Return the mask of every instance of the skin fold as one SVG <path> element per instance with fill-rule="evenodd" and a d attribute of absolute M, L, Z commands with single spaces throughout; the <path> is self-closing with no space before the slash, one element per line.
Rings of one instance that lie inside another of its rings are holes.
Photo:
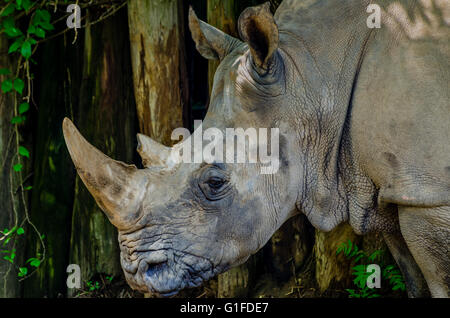
<path fill-rule="evenodd" d="M 141 169 L 112 160 L 87 143 L 68 118 L 62 123 L 66 142 L 80 177 L 113 224 L 118 228 L 122 266 L 129 285 L 141 291 L 169 297 L 184 288 L 198 286 L 204 281 L 245 261 L 262 247 L 286 220 L 302 212 L 317 229 L 329 231 L 342 222 L 349 222 L 356 233 L 382 232 L 391 251 L 404 275 L 410 297 L 448 297 L 450 288 L 450 128 L 449 79 L 450 7 L 446 1 L 377 1 L 381 9 L 381 29 L 370 29 L 366 24 L 369 1 L 351 0 L 284 0 L 273 17 L 267 4 L 246 9 L 238 20 L 240 39 L 236 39 L 199 20 L 190 9 L 189 26 L 198 51 L 206 58 L 221 60 L 214 81 L 208 112 L 202 124 L 204 130 L 212 126 L 224 132 L 226 128 L 279 128 L 279 168 L 276 174 L 261 174 L 259 163 L 175 163 L 169 154 L 182 144 L 170 149 L 140 134 L 138 149 L 146 169 Z"/>

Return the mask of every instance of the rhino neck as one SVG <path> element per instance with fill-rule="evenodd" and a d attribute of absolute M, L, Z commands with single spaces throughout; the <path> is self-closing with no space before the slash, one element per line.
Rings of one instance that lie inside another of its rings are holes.
<path fill-rule="evenodd" d="M 348 120 L 351 113 L 351 100 L 359 69 L 372 32 L 366 25 L 367 15 L 365 1 L 358 0 L 352 1 L 318 1 L 285 1 L 277 12 L 276 17 L 280 30 L 280 48 L 294 65 L 295 72 L 292 76 L 295 84 L 298 110 L 298 114 L 302 119 L 303 124 L 293 124 L 297 131 L 301 132 L 298 138 L 302 149 L 308 149 L 303 153 L 304 161 L 304 178 L 297 204 L 298 209 L 304 213 L 315 227 L 325 231 L 331 230 L 338 224 L 349 220 L 349 208 L 348 197 L 344 179 L 350 179 L 343 176 L 342 165 L 342 147 Z"/>

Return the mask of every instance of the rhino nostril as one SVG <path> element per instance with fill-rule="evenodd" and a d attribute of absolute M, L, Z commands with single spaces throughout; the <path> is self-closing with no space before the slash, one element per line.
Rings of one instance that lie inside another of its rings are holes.
<path fill-rule="evenodd" d="M 145 272 L 146 272 L 147 276 L 153 276 L 158 273 L 163 271 L 164 269 L 168 267 L 167 263 L 168 259 L 164 252 L 160 251 L 152 252 L 146 260 L 148 267 Z"/>
<path fill-rule="evenodd" d="M 146 275 L 151 277 L 156 275 L 159 273 L 163 272 L 168 266 L 167 261 L 162 261 L 164 262 L 154 263 L 150 263 L 148 264 L 148 268 L 146 272 Z"/>

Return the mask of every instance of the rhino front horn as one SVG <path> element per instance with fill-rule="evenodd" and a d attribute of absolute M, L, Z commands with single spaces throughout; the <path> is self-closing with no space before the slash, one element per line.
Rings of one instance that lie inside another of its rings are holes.
<path fill-rule="evenodd" d="M 140 206 L 145 194 L 148 178 L 144 171 L 138 169 L 133 165 L 129 165 L 112 159 L 107 156 L 87 142 L 74 125 L 67 117 L 63 122 L 63 131 L 65 140 L 71 157 L 81 179 L 98 204 L 108 217 L 112 224 L 120 229 L 123 229 L 133 225 L 140 213 Z"/>

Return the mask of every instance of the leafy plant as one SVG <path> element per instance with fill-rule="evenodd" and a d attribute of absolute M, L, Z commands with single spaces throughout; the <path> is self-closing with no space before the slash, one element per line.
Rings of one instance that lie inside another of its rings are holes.
<path fill-rule="evenodd" d="M 97 281 L 93 282 L 91 281 L 87 281 L 86 284 L 88 288 L 88 290 L 92 292 L 93 291 L 100 289 L 100 283 Z"/>
<path fill-rule="evenodd" d="M 11 120 L 12 127 L 15 137 L 16 154 L 12 167 L 11 173 L 17 174 L 20 184 L 21 198 L 25 216 L 23 220 L 19 220 L 18 213 L 14 209 L 14 226 L 10 229 L 6 229 L 0 233 L 0 239 L 3 243 L 0 252 L 4 254 L 2 259 L 14 265 L 16 260 L 16 251 L 15 246 L 17 238 L 25 233 L 24 226 L 28 225 L 37 236 L 42 248 L 42 254 L 38 252 L 36 256 L 28 259 L 23 266 L 16 265 L 17 275 L 20 279 L 25 279 L 37 269 L 45 259 L 45 246 L 42 235 L 30 219 L 24 193 L 31 190 L 33 186 L 26 186 L 22 175 L 25 163 L 31 156 L 30 151 L 20 142 L 19 127 L 27 120 L 27 113 L 30 109 L 31 91 L 31 83 L 33 76 L 30 72 L 30 62 L 34 63 L 32 56 L 35 51 L 40 40 L 44 40 L 48 31 L 55 29 L 51 22 L 51 15 L 45 8 L 50 1 L 14 0 L 0 0 L 0 34 L 9 40 L 8 54 L 16 56 L 17 65 L 15 69 L 5 68 L 0 68 L 0 74 L 3 78 L 0 88 L 2 94 L 11 94 L 14 102 L 13 116 Z M 30 268 L 35 270 L 29 272 Z"/>
<path fill-rule="evenodd" d="M 90 296 L 98 296 L 98 293 L 103 291 L 111 284 L 114 277 L 113 275 L 103 274 L 97 274 L 93 276 L 92 275 L 91 279 L 85 282 L 85 287 L 78 290 L 78 292 L 75 297 Z"/>
<path fill-rule="evenodd" d="M 367 285 L 367 278 L 374 273 L 374 271 L 368 272 L 367 269 L 368 264 L 371 264 L 377 262 L 382 270 L 382 277 L 384 281 L 389 283 L 393 291 L 399 290 L 404 291 L 406 290 L 403 278 L 398 268 L 394 265 L 385 265 L 380 258 L 382 251 L 378 250 L 369 255 L 349 240 L 347 243 L 342 243 L 337 247 L 336 255 L 343 254 L 347 259 L 351 260 L 353 265 L 352 269 L 354 277 L 353 282 L 358 289 L 346 289 L 350 298 L 374 298 L 381 297 L 381 295 L 377 293 L 375 289 L 369 288 Z"/>

